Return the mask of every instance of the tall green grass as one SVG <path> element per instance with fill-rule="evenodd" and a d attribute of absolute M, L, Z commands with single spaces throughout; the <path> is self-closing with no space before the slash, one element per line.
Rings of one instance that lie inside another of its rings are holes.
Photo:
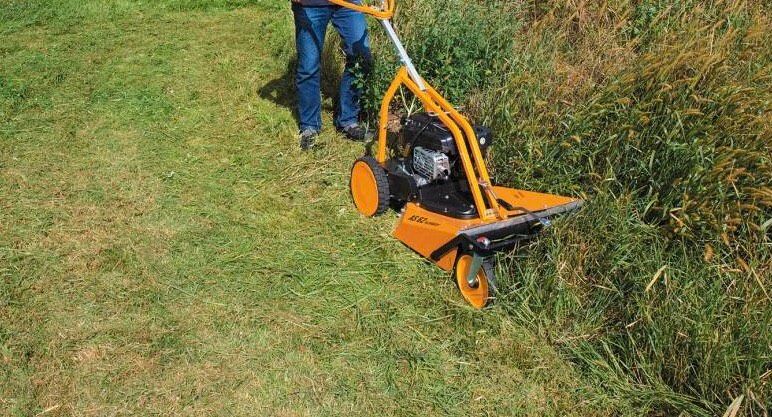
<path fill-rule="evenodd" d="M 717 415 L 733 404 L 746 416 L 766 415 L 770 396 L 772 293 L 772 137 L 770 128 L 772 95 L 770 9 L 767 3 L 734 1 L 506 1 L 401 1 L 397 25 L 421 72 L 478 121 L 490 124 L 499 135 L 492 161 L 497 179 L 508 185 L 585 197 L 589 205 L 525 250 L 503 257 L 504 292 L 498 304 L 504 311 L 547 336 L 588 376 L 596 379 L 622 403 L 639 407 L 651 415 Z M 373 109 L 394 65 L 387 45 L 380 39 L 380 69 L 375 72 L 378 87 L 370 94 Z"/>

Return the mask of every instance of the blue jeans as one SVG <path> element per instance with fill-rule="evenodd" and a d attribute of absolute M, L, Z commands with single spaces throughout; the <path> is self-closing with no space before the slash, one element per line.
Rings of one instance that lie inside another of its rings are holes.
<path fill-rule="evenodd" d="M 336 110 L 335 125 L 340 129 L 357 123 L 360 110 L 361 90 L 355 86 L 354 69 L 358 62 L 364 72 L 369 71 L 372 60 L 365 17 L 361 13 L 337 6 L 306 7 L 293 3 L 292 7 L 295 23 L 298 60 L 296 78 L 296 84 L 298 95 L 298 113 L 301 131 L 306 129 L 321 130 L 321 94 L 320 90 L 321 70 L 321 61 L 326 31 L 330 20 L 341 36 L 346 62 L 340 86 L 340 94 Z"/>

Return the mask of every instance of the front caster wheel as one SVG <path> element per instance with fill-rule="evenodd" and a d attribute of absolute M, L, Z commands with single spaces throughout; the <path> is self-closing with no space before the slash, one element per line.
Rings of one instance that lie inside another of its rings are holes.
<path fill-rule="evenodd" d="M 470 279 L 470 270 L 474 265 L 474 256 L 471 254 L 463 254 L 458 257 L 453 274 L 458 287 L 464 299 L 473 307 L 477 309 L 481 309 L 488 305 L 496 291 L 494 265 L 492 257 L 483 259 L 477 274 Z"/>

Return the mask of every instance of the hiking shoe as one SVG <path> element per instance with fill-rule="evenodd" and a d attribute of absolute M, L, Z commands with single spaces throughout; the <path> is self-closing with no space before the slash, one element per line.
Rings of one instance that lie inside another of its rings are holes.
<path fill-rule="evenodd" d="M 300 149 L 306 151 L 311 149 L 314 147 L 316 140 L 318 136 L 318 131 L 308 128 L 300 132 Z"/>
<path fill-rule="evenodd" d="M 368 129 L 357 124 L 352 124 L 341 129 L 342 133 L 350 140 L 355 141 L 371 141 L 374 137 L 374 133 Z"/>

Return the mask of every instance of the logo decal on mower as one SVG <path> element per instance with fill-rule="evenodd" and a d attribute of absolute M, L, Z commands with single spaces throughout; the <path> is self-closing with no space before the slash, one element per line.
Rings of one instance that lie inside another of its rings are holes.
<path fill-rule="evenodd" d="M 439 226 L 439 223 L 433 222 L 428 218 L 422 216 L 414 215 L 410 217 L 409 216 L 408 221 L 414 222 L 431 226 Z"/>

